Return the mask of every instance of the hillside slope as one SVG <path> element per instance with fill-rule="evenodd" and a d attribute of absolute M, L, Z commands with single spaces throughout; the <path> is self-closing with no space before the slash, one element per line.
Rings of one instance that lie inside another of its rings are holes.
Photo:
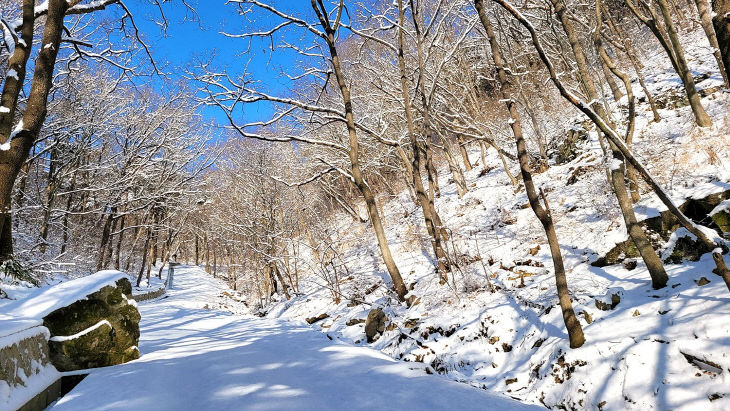
<path fill-rule="evenodd" d="M 461 381 L 538 404 L 571 409 L 726 409 L 730 407 L 730 326 L 730 294 L 720 278 L 711 272 L 714 266 L 708 253 L 698 260 L 665 265 L 671 281 L 666 289 L 652 290 L 648 272 L 640 259 L 627 260 L 625 265 L 594 266 L 590 265 L 628 237 L 614 196 L 607 183 L 603 155 L 594 131 L 590 131 L 574 159 L 535 176 L 536 185 L 547 193 L 564 256 L 573 303 L 583 325 L 587 342 L 581 349 L 570 350 L 555 292 L 550 255 L 541 226 L 528 206 L 524 190 L 514 191 L 494 150 L 490 150 L 487 161 L 466 174 L 471 191 L 460 200 L 447 170 L 441 170 L 442 194 L 435 203 L 452 238 L 448 245 L 450 257 L 460 262 L 447 285 L 439 285 L 420 212 L 405 192 L 384 206 L 388 239 L 401 272 L 417 303 L 408 308 L 396 303 L 387 286 L 387 274 L 379 261 L 376 243 L 368 227 L 344 218 L 331 221 L 344 236 L 338 242 L 349 273 L 341 283 L 337 302 L 330 281 L 315 271 L 300 283 L 301 295 L 263 309 L 265 316 L 300 320 L 326 313 L 329 317 L 313 326 L 331 336 L 366 346 L 363 325 L 350 320 L 365 319 L 371 308 L 383 308 L 391 324 L 372 346 L 395 358 L 425 363 L 433 370 Z M 710 128 L 695 128 L 689 107 L 661 109 L 662 121 L 650 124 L 651 113 L 645 103 L 639 105 L 634 151 L 678 203 L 730 191 L 730 92 L 718 89 L 722 79 L 712 69 L 713 61 L 698 32 L 688 39 L 687 53 L 701 89 L 709 93 L 702 101 L 715 124 Z M 681 96 L 678 81 L 666 59 L 659 54 L 646 61 L 650 89 L 671 107 Z M 657 217 L 665 208 L 647 190 L 635 208 L 639 219 Z M 663 257 L 670 256 L 681 231 L 668 240 L 655 237 Z M 597 307 L 602 300 L 610 304 L 612 294 L 621 298 L 614 310 L 602 311 Z M 579 124 L 583 119 L 568 120 L 566 128 Z M 472 151 L 472 162 L 480 155 Z"/>

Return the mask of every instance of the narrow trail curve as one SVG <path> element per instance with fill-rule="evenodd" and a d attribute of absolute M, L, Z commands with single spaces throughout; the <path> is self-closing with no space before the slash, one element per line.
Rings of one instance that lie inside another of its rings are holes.
<path fill-rule="evenodd" d="M 55 410 L 219 410 L 361 409 L 374 410 L 474 409 L 506 411 L 536 409 L 541 407 L 525 405 L 504 397 L 425 373 L 413 364 L 398 362 L 374 350 L 330 341 L 325 335 L 303 326 L 276 320 L 237 315 L 204 307 L 229 288 L 222 282 L 213 279 L 197 267 L 182 267 L 176 270 L 174 290 L 168 290 L 168 298 L 139 304 L 142 316 L 140 350 L 144 354 L 136 361 L 94 372 L 51 408 Z"/>

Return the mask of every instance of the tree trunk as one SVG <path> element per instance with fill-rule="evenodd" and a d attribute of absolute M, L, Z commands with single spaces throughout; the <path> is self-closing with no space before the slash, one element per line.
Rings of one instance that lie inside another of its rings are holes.
<path fill-rule="evenodd" d="M 194 249 L 195 253 L 194 257 L 195 265 L 198 266 L 200 262 L 200 255 L 199 238 L 197 234 L 195 234 L 195 247 Z"/>
<path fill-rule="evenodd" d="M 624 178 L 625 169 L 623 157 L 614 144 L 610 144 L 613 161 L 609 167 L 610 173 L 610 182 L 612 183 L 624 220 L 629 235 L 635 245 L 647 267 L 652 281 L 652 288 L 659 289 L 666 287 L 668 281 L 668 277 L 662 262 L 648 240 L 648 237 L 637 220 L 626 187 Z"/>
<path fill-rule="evenodd" d="M 614 101 L 618 101 L 624 96 L 616 82 L 612 79 L 612 74 L 606 65 L 602 63 L 599 58 L 599 65 L 600 63 L 605 78 L 614 97 Z"/>
<path fill-rule="evenodd" d="M 666 284 L 668 279 L 662 263 L 651 246 L 645 234 L 638 225 L 624 180 L 625 170 L 623 163 L 623 157 L 614 144 L 610 143 L 612 158 L 609 167 L 608 179 L 612 186 L 621 210 L 630 237 L 640 251 L 642 258 L 648 267 L 654 288 L 663 288 Z M 557 13 L 577 61 L 579 79 L 587 92 L 589 100 L 595 102 L 592 107 L 608 124 L 610 117 L 599 102 L 599 96 L 588 68 L 587 60 L 572 22 L 568 17 L 565 9 L 560 0 L 552 0 Z M 626 135 L 626 140 L 630 140 L 634 130 L 635 103 L 629 77 L 618 70 L 612 59 L 608 55 L 603 45 L 600 31 L 602 19 L 601 0 L 596 0 L 596 28 L 593 32 L 593 40 L 597 50 L 603 66 L 610 70 L 616 76 L 621 79 L 628 95 L 629 105 L 629 119 Z M 608 150 L 604 154 L 608 156 Z"/>
<path fill-rule="evenodd" d="M 725 77 L 730 79 L 730 0 L 712 0 L 713 16 L 713 24 L 717 38 L 720 52 L 725 70 Z"/>
<path fill-rule="evenodd" d="M 467 193 L 468 189 L 463 172 L 463 171 L 455 159 L 452 153 L 452 144 L 440 131 L 436 131 L 443 145 L 443 150 L 457 189 L 457 193 L 460 199 Z"/>
<path fill-rule="evenodd" d="M 72 181 L 65 207 L 65 210 L 62 221 L 62 240 L 60 253 L 61 255 L 65 254 L 68 243 L 69 237 L 69 221 L 70 215 L 73 199 L 73 190 L 75 185 L 75 181 Z"/>
<path fill-rule="evenodd" d="M 466 143 L 464 139 L 460 136 L 458 139 L 459 148 L 466 171 L 470 171 L 473 168 L 468 156 L 468 153 L 466 147 Z"/>
<path fill-rule="evenodd" d="M 351 167 L 351 175 L 354 183 L 363 195 L 371 222 L 375 231 L 378 243 L 384 262 L 392 280 L 394 289 L 400 300 L 404 300 L 407 290 L 390 250 L 374 196 L 369 186 L 364 179 L 360 166 L 359 155 L 359 146 L 350 91 L 343 73 L 336 45 L 336 29 L 331 26 L 328 18 L 326 9 L 320 10 L 317 0 L 311 0 L 311 5 L 326 33 L 325 37 L 329 50 L 333 69 L 342 98 L 344 107 L 349 141 L 349 156 Z"/>
<path fill-rule="evenodd" d="M 49 165 L 46 192 L 46 196 L 44 204 L 44 209 L 40 232 L 40 237 L 41 243 L 39 247 L 40 253 L 45 254 L 47 247 L 47 241 L 49 232 L 51 215 L 56 195 L 57 183 L 55 180 L 55 172 L 57 160 L 57 151 L 55 148 L 51 150 L 49 158 Z"/>
<path fill-rule="evenodd" d="M 547 206 L 547 200 L 543 194 L 545 209 L 540 205 L 539 198 L 534 186 L 529 168 L 529 158 L 521 128 L 520 119 L 515 102 L 507 89 L 509 85 L 498 44 L 482 0 L 474 0 L 475 6 L 479 14 L 479 18 L 487 33 L 498 78 L 501 85 L 502 98 L 506 103 L 511 119 L 511 128 L 515 137 L 519 161 L 527 195 L 531 208 L 543 226 L 548 240 L 554 265 L 556 284 L 557 291 L 565 325 L 568 332 L 571 348 L 577 348 L 583 345 L 585 341 L 582 327 L 575 314 L 571 302 L 560 248 L 549 208 Z"/>
<path fill-rule="evenodd" d="M 289 300 L 291 299 L 288 289 L 288 288 L 280 271 L 276 262 L 272 262 L 271 264 L 272 266 L 272 270 L 276 276 L 278 280 L 281 285 L 281 287 L 286 299 Z"/>
<path fill-rule="evenodd" d="M 537 142 L 541 157 L 544 162 L 547 162 L 548 156 L 546 145 L 547 144 L 547 140 L 542 132 L 535 110 L 534 110 L 530 101 L 524 94 L 520 89 L 520 96 L 521 96 L 527 113 L 531 121 L 532 128 L 535 134 L 535 138 Z"/>
<path fill-rule="evenodd" d="M 721 52 L 714 26 L 713 27 L 712 11 L 708 2 L 708 0 L 695 0 L 695 4 L 697 8 L 700 19 L 701 25 L 708 39 L 709 43 L 713 50 L 713 55 L 715 58 L 726 87 L 730 87 L 730 84 Z"/>
<path fill-rule="evenodd" d="M 107 248 L 107 244 L 110 240 L 110 235 L 112 222 L 114 218 L 114 208 L 111 208 L 108 212 L 103 228 L 100 243 L 98 254 L 97 263 L 97 271 L 103 270 L 105 261 L 104 260 Z"/>
<path fill-rule="evenodd" d="M 117 224 L 119 223 L 119 218 L 116 212 L 116 208 L 117 207 L 113 208 L 114 212 L 111 226 L 109 235 L 109 239 L 106 246 L 107 248 L 103 263 L 104 268 L 108 267 L 111 263 L 113 254 L 114 246 L 114 234 L 117 228 Z"/>
<path fill-rule="evenodd" d="M 147 227 L 147 234 L 142 255 L 142 261 L 139 273 L 137 278 L 136 285 L 138 288 L 141 284 L 141 281 L 143 277 L 147 264 L 147 260 L 149 245 L 151 237 L 151 229 Z"/>
<path fill-rule="evenodd" d="M 665 50 L 675 70 L 681 79 L 697 124 L 698 126 L 703 127 L 711 126 L 712 122 L 702 106 L 699 94 L 696 89 L 694 79 L 687 65 L 683 50 L 666 0 L 656 0 L 662 14 L 664 22 L 664 29 L 657 24 L 659 17 L 651 5 L 648 7 L 651 17 L 644 16 L 635 6 L 632 0 L 624 0 L 636 17 L 641 21 L 649 28 Z"/>
<path fill-rule="evenodd" d="M 400 74 L 401 95 L 403 99 L 408 133 L 413 152 L 411 173 L 418 203 L 421 207 L 423 213 L 428 234 L 431 238 L 431 242 L 437 264 L 441 284 L 445 284 L 448 278 L 447 273 L 451 269 L 442 246 L 440 228 L 433 219 L 438 218 L 436 210 L 424 188 L 421 173 L 421 152 L 416 135 L 411 104 L 404 53 L 404 38 L 403 27 L 405 20 L 405 10 L 403 6 L 403 0 L 398 0 L 399 14 L 398 45 L 398 62 Z M 468 164 L 468 156 L 464 159 Z"/>
<path fill-rule="evenodd" d="M 21 38 L 8 62 L 8 70 L 15 70 L 16 76 L 6 76 L 0 100 L 0 106 L 8 108 L 9 112 L 0 112 L 0 144 L 12 144 L 9 150 L 5 149 L 0 150 L 0 263 L 12 258 L 13 252 L 11 197 L 14 183 L 27 154 L 23 155 L 23 147 L 19 147 L 23 141 L 9 141 L 17 108 L 18 97 L 25 81 L 27 63 L 30 56 L 33 43 L 34 31 L 34 10 L 35 4 L 34 0 L 23 0 Z M 54 18 L 57 18 L 58 4 L 54 4 Z M 44 32 L 44 40 L 47 38 Z"/>
<path fill-rule="evenodd" d="M 645 82 L 643 74 L 641 73 L 642 65 L 638 60 L 631 41 L 626 35 L 621 28 L 616 25 L 611 14 L 607 10 L 604 5 L 602 8 L 603 15 L 606 15 L 608 25 L 612 33 L 619 37 L 624 47 L 625 52 L 631 63 L 640 85 L 647 99 L 653 114 L 653 120 L 656 122 L 662 121 L 657 109 L 654 97 L 648 89 Z"/>
<path fill-rule="evenodd" d="M 9 68 L 17 71 L 17 76 L 7 77 L 0 100 L 1 106 L 11 109 L 9 113 L 0 114 L 0 143 L 5 146 L 0 152 L 0 216 L 0 263 L 13 254 L 10 198 L 15 179 L 29 154 L 46 118 L 48 97 L 52 84 L 55 65 L 62 37 L 64 16 L 69 4 L 66 0 L 49 0 L 45 25 L 41 42 L 43 46 L 39 51 L 35 62 L 33 80 L 30 87 L 25 111 L 22 117 L 22 126 L 10 135 L 18 97 L 24 83 L 26 66 L 33 42 L 34 1 L 30 0 L 23 0 L 23 24 L 21 36 L 26 45 L 17 47 L 9 61 Z"/>
<path fill-rule="evenodd" d="M 616 132 L 602 117 L 590 108 L 590 106 L 579 100 L 577 96 L 567 89 L 560 79 L 556 70 L 544 49 L 535 29 L 529 21 L 506 0 L 493 0 L 505 9 L 527 29 L 534 47 L 547 69 L 551 80 L 564 98 L 588 117 L 606 136 L 617 147 L 628 163 L 632 165 L 645 181 L 652 189 L 660 200 L 677 219 L 682 227 L 686 229 L 709 247 L 715 247 L 712 252 L 713 259 L 716 265 L 714 272 L 723 277 L 727 287 L 730 291 L 730 270 L 723 260 L 721 242 L 717 243 L 699 226 L 694 223 L 683 213 L 654 179 L 641 162 L 635 158 Z"/>
<path fill-rule="evenodd" d="M 114 264 L 114 268 L 119 271 L 120 267 L 121 251 L 122 247 L 125 228 L 126 222 L 126 214 L 122 214 L 120 217 L 121 220 L 120 225 L 120 231 L 117 240 L 115 253 Z"/>

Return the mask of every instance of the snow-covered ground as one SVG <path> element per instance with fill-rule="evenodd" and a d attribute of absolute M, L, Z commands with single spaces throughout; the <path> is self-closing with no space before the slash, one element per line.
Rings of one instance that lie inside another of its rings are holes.
<path fill-rule="evenodd" d="M 441 194 L 435 204 L 453 239 L 446 244 L 451 258 L 461 262 L 446 285 L 439 285 L 420 211 L 405 191 L 384 205 L 387 235 L 397 264 L 417 304 L 407 308 L 395 300 L 370 227 L 343 217 L 330 219 L 342 238 L 337 244 L 348 267 L 340 285 L 341 301 L 335 302 L 328 282 L 313 270 L 300 283 L 301 294 L 261 309 L 268 317 L 300 320 L 326 313 L 329 317 L 311 326 L 334 338 L 380 350 L 394 358 L 424 364 L 453 379 L 554 408 L 615 410 L 730 409 L 730 295 L 721 278 L 712 273 L 713 263 L 708 254 L 698 261 L 666 265 L 670 286 L 653 291 L 648 273 L 640 258 L 632 271 L 621 265 L 598 268 L 588 264 L 628 237 L 620 211 L 607 182 L 603 153 L 592 132 L 576 159 L 534 176 L 536 184 L 547 193 L 561 246 L 574 307 L 585 331 L 586 343 L 581 349 L 570 350 L 556 294 L 551 259 L 543 229 L 528 206 L 524 190 L 514 191 L 494 150 L 490 150 L 485 162 L 466 174 L 469 193 L 459 199 L 447 166 L 440 167 Z M 730 190 L 730 92 L 720 89 L 701 100 L 714 124 L 706 129 L 696 127 L 689 107 L 659 110 L 663 120 L 654 123 L 646 102 L 638 105 L 637 128 L 632 149 L 677 202 Z M 682 37 L 700 89 L 716 89 L 722 82 L 701 31 Z M 680 84 L 665 56 L 658 52 L 645 59 L 647 82 L 655 97 L 682 96 Z M 350 320 L 365 318 L 371 308 L 383 308 L 392 326 L 373 344 L 366 344 L 362 325 Z M 644 186 L 642 200 L 635 208 L 639 219 L 656 216 L 665 208 Z M 614 293 L 621 295 L 621 302 L 613 311 L 600 311 L 595 301 Z M 471 161 L 482 163 L 478 150 L 473 146 Z M 566 130 L 582 119 L 565 120 Z M 488 281 L 499 289 L 490 293 Z"/>
<path fill-rule="evenodd" d="M 130 363 L 95 371 L 50 409 L 57 410 L 216 410 L 239 409 L 266 410 L 301 409 L 365 409 L 369 410 L 476 409 L 525 410 L 534 408 L 508 398 L 447 380 L 440 376 L 425 374 L 423 365 L 398 362 L 374 350 L 329 340 L 325 335 L 303 326 L 278 320 L 237 315 L 223 309 L 234 309 L 239 303 L 225 296 L 231 292 L 224 283 L 213 279 L 198 268 L 187 267 L 176 270 L 174 290 L 168 290 L 168 297 L 139 305 L 142 316 L 140 348 L 143 357 Z"/>

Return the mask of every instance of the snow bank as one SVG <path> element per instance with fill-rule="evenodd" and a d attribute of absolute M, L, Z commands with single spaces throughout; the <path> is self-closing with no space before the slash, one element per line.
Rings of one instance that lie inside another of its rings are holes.
<path fill-rule="evenodd" d="M 24 299 L 7 303 L 3 307 L 7 315 L 18 317 L 34 318 L 39 319 L 56 310 L 80 300 L 106 286 L 114 286 L 118 280 L 128 276 L 123 272 L 111 270 L 104 270 L 88 276 L 64 282 L 54 286 L 40 289 L 35 293 Z"/>

